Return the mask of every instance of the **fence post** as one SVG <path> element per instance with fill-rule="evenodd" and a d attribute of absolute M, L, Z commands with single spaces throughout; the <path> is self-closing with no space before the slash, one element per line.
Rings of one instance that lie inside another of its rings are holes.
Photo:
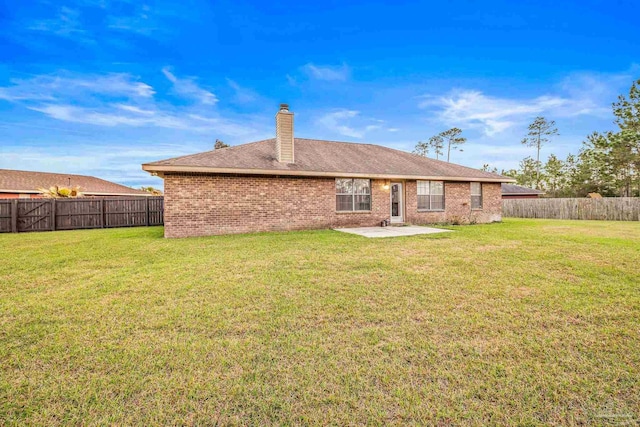
<path fill-rule="evenodd" d="M 100 200 L 100 205 L 99 203 L 100 209 L 100 227 L 103 228 L 105 227 L 105 223 L 104 206 L 104 198 L 103 198 L 101 199 Z"/>
<path fill-rule="evenodd" d="M 56 208 L 57 204 L 56 203 L 56 199 L 51 199 L 50 202 L 50 212 L 51 230 L 54 231 L 56 230 Z"/>
<path fill-rule="evenodd" d="M 11 230 L 14 234 L 18 232 L 17 222 L 18 224 L 18 199 L 13 199 L 11 205 Z"/>
<path fill-rule="evenodd" d="M 150 206 L 149 197 L 146 197 L 146 226 L 150 226 Z"/>

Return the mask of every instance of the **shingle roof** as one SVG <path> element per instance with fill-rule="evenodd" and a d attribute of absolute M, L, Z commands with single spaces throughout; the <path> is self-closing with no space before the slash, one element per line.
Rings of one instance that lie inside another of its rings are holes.
<path fill-rule="evenodd" d="M 503 182 L 513 181 L 511 178 L 417 155 L 410 153 L 378 145 L 294 138 L 295 163 L 288 164 L 279 162 L 276 156 L 276 143 L 275 138 L 196 154 L 143 164 L 143 170 L 156 173 L 175 172 L 244 173 L 278 175 L 327 176 L 363 176 L 385 178 L 441 178 L 455 180 L 469 180 Z"/>
<path fill-rule="evenodd" d="M 521 186 L 512 184 L 502 183 L 502 195 L 535 195 L 544 194 L 544 191 L 539 190 Z"/>
<path fill-rule="evenodd" d="M 9 192 L 38 193 L 37 188 L 48 188 L 52 186 L 56 186 L 72 187 L 79 186 L 82 192 L 89 195 L 149 195 L 149 193 L 91 176 L 69 174 L 25 171 L 0 169 L 0 191 L 5 193 Z"/>

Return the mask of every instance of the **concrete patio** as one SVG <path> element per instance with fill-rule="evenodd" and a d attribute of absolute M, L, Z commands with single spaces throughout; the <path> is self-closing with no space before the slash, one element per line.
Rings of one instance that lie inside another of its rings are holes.
<path fill-rule="evenodd" d="M 397 237 L 439 233 L 450 232 L 453 230 L 440 229 L 422 226 L 389 226 L 387 227 L 369 227 L 347 228 L 338 228 L 334 230 L 351 234 L 355 234 L 363 237 L 372 238 Z"/>

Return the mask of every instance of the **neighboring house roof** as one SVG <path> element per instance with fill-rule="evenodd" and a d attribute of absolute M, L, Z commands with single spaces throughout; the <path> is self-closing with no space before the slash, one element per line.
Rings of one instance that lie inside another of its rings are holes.
<path fill-rule="evenodd" d="M 544 191 L 539 190 L 521 186 L 513 184 L 509 184 L 503 183 L 502 186 L 502 195 L 539 195 L 544 194 Z"/>
<path fill-rule="evenodd" d="M 236 173 L 247 174 L 276 175 L 350 177 L 400 179 L 439 179 L 459 181 L 514 182 L 511 178 L 417 155 L 410 153 L 378 145 L 294 138 L 295 163 L 282 163 L 276 157 L 276 140 L 273 138 L 256 142 L 190 155 L 143 164 L 142 169 L 161 175 L 168 172 Z"/>
<path fill-rule="evenodd" d="M 39 193 L 38 188 L 48 188 L 54 186 L 72 187 L 79 186 L 82 193 L 89 195 L 132 195 L 139 196 L 150 195 L 147 192 L 135 189 L 98 178 L 90 176 L 70 174 L 39 172 L 0 169 L 0 192 L 5 193 L 28 193 L 35 194 Z"/>

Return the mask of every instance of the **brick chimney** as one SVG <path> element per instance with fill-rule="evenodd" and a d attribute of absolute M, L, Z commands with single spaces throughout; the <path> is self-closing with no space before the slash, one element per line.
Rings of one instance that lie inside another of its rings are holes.
<path fill-rule="evenodd" d="M 276 115 L 276 150 L 279 162 L 286 163 L 294 163 L 294 138 L 293 113 L 289 111 L 288 104 L 280 104 L 280 109 Z"/>

